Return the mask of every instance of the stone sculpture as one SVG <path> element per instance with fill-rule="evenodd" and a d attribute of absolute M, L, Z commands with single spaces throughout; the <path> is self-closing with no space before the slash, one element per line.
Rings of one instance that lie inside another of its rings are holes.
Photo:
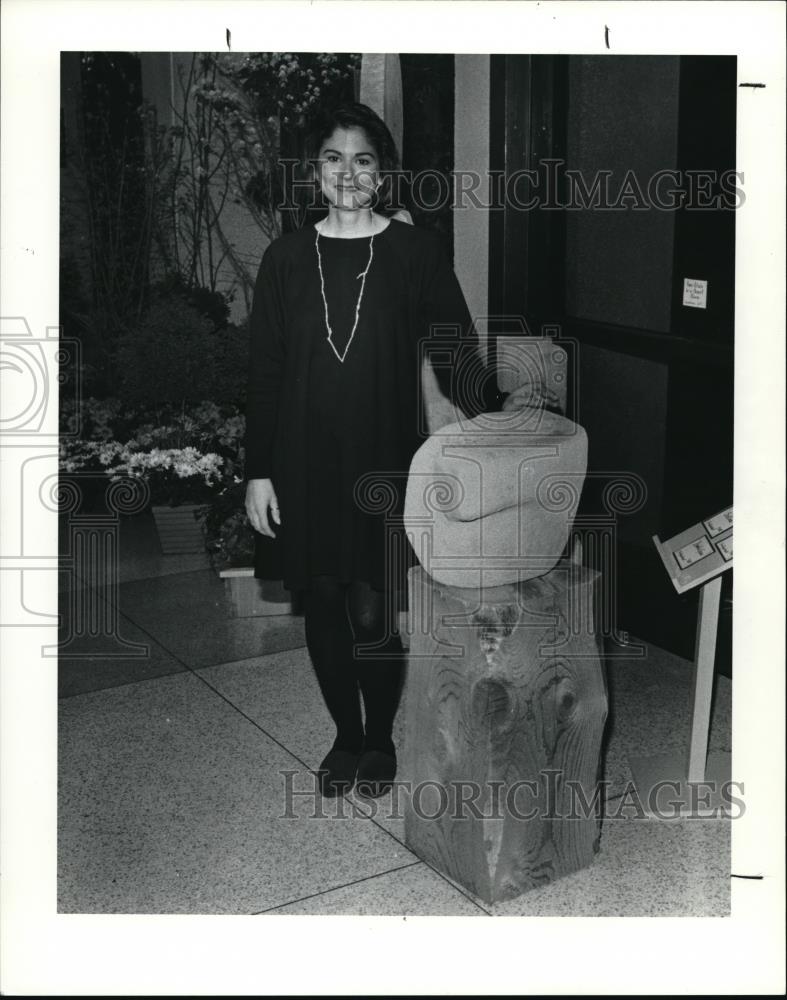
<path fill-rule="evenodd" d="M 405 842 L 418 855 L 490 903 L 509 898 L 590 864 L 599 845 L 600 820 L 594 810 L 607 697 L 594 624 L 594 595 L 599 575 L 564 556 L 586 471 L 587 439 L 583 429 L 568 419 L 538 407 L 514 408 L 454 422 L 433 433 L 413 458 L 405 503 L 405 525 L 422 565 L 411 570 L 409 580 L 410 640 L 405 698 L 405 737 L 402 772 L 412 792 L 405 806 Z"/>

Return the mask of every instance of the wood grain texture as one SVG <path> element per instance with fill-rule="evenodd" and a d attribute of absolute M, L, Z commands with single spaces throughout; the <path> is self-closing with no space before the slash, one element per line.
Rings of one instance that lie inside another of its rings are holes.
<path fill-rule="evenodd" d="M 590 864 L 598 845 L 599 821 L 593 809 L 582 811 L 582 800 L 592 802 L 597 789 L 602 734 L 607 712 L 606 688 L 594 628 L 594 592 L 599 574 L 565 560 L 544 577 L 482 591 L 438 585 L 421 567 L 411 569 L 409 580 L 414 632 L 411 636 L 404 704 L 406 716 L 401 776 L 413 784 L 405 805 L 406 846 L 489 903 L 507 899 Z"/>

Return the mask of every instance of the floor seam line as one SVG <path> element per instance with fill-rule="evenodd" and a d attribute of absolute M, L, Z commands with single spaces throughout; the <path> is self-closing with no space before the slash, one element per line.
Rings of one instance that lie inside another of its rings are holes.
<path fill-rule="evenodd" d="M 259 659 L 263 659 L 283 653 L 307 648 L 305 641 L 302 645 L 290 646 L 282 649 L 241 658 L 236 660 L 221 661 L 203 666 L 191 668 L 196 671 L 211 669 L 224 666 L 247 663 L 252 660 Z"/>
<path fill-rule="evenodd" d="M 241 716 L 276 745 L 294 759 L 309 772 L 314 770 L 294 752 L 288 748 L 236 705 L 225 695 L 196 672 L 190 668 L 186 669 L 196 677 L 196 678 Z"/>
<path fill-rule="evenodd" d="M 157 680 L 164 677 L 187 671 L 195 673 L 199 670 L 210 669 L 230 663 L 244 663 L 254 659 L 263 658 L 285 652 L 306 648 L 305 642 L 296 646 L 235 660 L 226 661 L 199 667 L 191 667 L 175 653 L 154 637 L 146 627 L 133 619 L 116 604 L 104 596 L 103 599 L 126 621 L 142 632 L 149 640 L 182 666 L 183 670 L 127 682 L 106 688 L 98 688 L 91 691 L 81 692 L 69 695 L 59 696 L 58 701 L 104 690 L 111 690 L 136 684 L 141 684 Z M 71 657 L 58 657 L 58 669 L 61 661 L 66 661 Z M 100 593 L 95 587 L 85 584 L 96 593 Z M 87 659 L 87 657 L 74 657 L 74 659 Z M 105 659 L 101 657 L 94 657 L 98 660 Z"/>
<path fill-rule="evenodd" d="M 417 860 L 358 879 L 298 898 L 255 912 L 251 916 L 263 915 L 278 909 L 311 899 L 315 899 L 321 896 L 360 884 L 378 878 L 424 864 L 421 860 Z"/>
<path fill-rule="evenodd" d="M 305 768 L 310 771 L 309 765 L 296 754 L 283 745 L 278 739 L 268 732 L 257 722 L 248 715 L 206 679 L 199 674 L 198 670 L 187 665 L 183 660 L 161 643 L 156 641 L 148 631 L 143 626 L 137 625 L 140 630 L 178 663 L 182 665 L 184 669 L 167 676 L 176 676 L 182 673 L 189 673 L 210 690 L 259 731 Z M 145 683 L 149 680 L 154 680 L 158 678 L 150 678 L 143 681 L 131 682 L 127 686 L 138 683 Z M 119 615 L 123 613 L 118 609 Z M 76 694 L 70 697 L 78 697 Z"/>
<path fill-rule="evenodd" d="M 424 862 L 444 881 L 452 888 L 458 892 L 479 909 L 484 915 L 493 916 L 492 911 L 487 908 L 472 897 L 464 888 L 457 885 L 447 878 L 444 874 L 427 862 Z"/>
<path fill-rule="evenodd" d="M 175 659 L 183 667 L 173 671 L 139 679 L 78 692 L 70 694 L 58 695 L 58 701 L 63 701 L 96 693 L 113 690 L 138 684 L 145 684 L 183 673 L 190 672 L 197 673 L 202 670 L 212 669 L 233 664 L 242 664 L 257 659 L 262 659 L 297 650 L 306 649 L 305 644 L 285 648 L 256 656 L 246 657 L 236 660 L 225 661 L 198 667 L 190 667 L 148 633 L 143 626 L 139 625 L 131 619 L 126 619 L 146 633 L 150 640 Z M 74 659 L 87 659 L 87 657 L 75 657 Z M 106 658 L 98 657 L 93 659 L 101 660 Z M 69 658 L 63 658 L 66 662 Z"/>
<path fill-rule="evenodd" d="M 487 910 L 467 893 L 463 888 L 453 884 L 446 876 L 426 860 L 420 859 L 421 861 L 453 889 L 457 891 L 487 915 L 492 916 L 491 912 Z M 384 833 L 390 837 L 403 848 L 411 853 L 416 854 L 398 836 L 375 820 L 374 816 L 367 814 L 366 818 Z"/>

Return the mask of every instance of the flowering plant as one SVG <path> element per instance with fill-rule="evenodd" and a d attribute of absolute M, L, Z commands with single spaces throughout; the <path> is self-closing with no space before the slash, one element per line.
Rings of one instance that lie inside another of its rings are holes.
<path fill-rule="evenodd" d="M 245 91 L 253 96 L 259 116 L 266 120 L 279 117 L 283 123 L 304 127 L 322 102 L 340 92 L 344 82 L 352 79 L 360 64 L 359 54 L 315 53 L 286 53 L 264 52 L 247 55 L 238 66 L 233 66 L 225 55 L 223 66 L 225 79 L 234 79 Z"/>
<path fill-rule="evenodd" d="M 210 401 L 204 401 L 192 408 L 164 406 L 154 415 L 135 413 L 139 422 L 132 435 L 122 442 L 113 437 L 113 421 L 125 429 L 130 422 L 129 413 L 124 411 L 117 400 L 91 400 L 86 401 L 84 423 L 100 440 L 62 439 L 60 446 L 60 470 L 66 473 L 78 472 L 104 474 L 113 482 L 124 476 L 146 481 L 153 503 L 173 506 L 185 503 L 209 504 L 223 487 L 234 482 L 234 469 L 243 457 L 242 442 L 246 420 L 235 405 L 220 406 Z M 61 426 L 75 427 L 79 424 L 74 413 L 64 413 Z"/>
<path fill-rule="evenodd" d="M 140 418 L 139 412 L 115 397 L 100 399 L 91 396 L 83 399 L 67 398 L 61 401 L 59 416 L 60 433 L 67 439 L 78 435 L 83 441 L 98 442 L 106 442 L 112 439 L 125 440 L 132 432 L 133 428 Z"/>
<path fill-rule="evenodd" d="M 153 448 L 146 452 L 126 447 L 121 452 L 109 472 L 110 478 L 114 481 L 126 476 L 145 480 L 149 488 L 152 502 L 156 504 L 175 506 L 185 503 L 209 502 L 224 476 L 224 459 L 215 453 L 202 454 L 194 447 L 166 449 Z"/>
<path fill-rule="evenodd" d="M 59 468 L 61 473 L 71 473 L 78 472 L 86 474 L 105 474 L 112 468 L 125 447 L 117 441 L 110 440 L 88 441 L 80 439 L 66 439 L 60 441 L 59 450 Z"/>
<path fill-rule="evenodd" d="M 189 408 L 168 405 L 153 413 L 127 409 L 116 399 L 101 400 L 90 398 L 83 401 L 79 414 L 73 407 L 61 412 L 61 428 L 64 432 L 89 431 L 97 440 L 63 437 L 60 444 L 60 473 L 95 474 L 113 482 L 127 476 L 147 483 L 152 504 L 175 506 L 186 502 L 200 505 L 197 515 L 204 522 L 207 548 L 215 568 L 251 565 L 254 553 L 254 535 L 245 510 L 245 482 L 240 473 L 244 455 L 245 418 L 235 405 L 220 405 L 207 400 Z M 127 440 L 116 440 L 116 431 Z M 133 423 L 133 436 L 126 433 Z"/>
<path fill-rule="evenodd" d="M 194 407 L 176 409 L 170 406 L 161 408 L 153 420 L 147 419 L 136 427 L 129 445 L 137 447 L 180 448 L 192 447 L 205 451 L 215 451 L 230 457 L 235 456 L 239 453 L 245 428 L 245 419 L 236 406 L 229 404 L 221 406 L 209 401 L 204 401 Z"/>

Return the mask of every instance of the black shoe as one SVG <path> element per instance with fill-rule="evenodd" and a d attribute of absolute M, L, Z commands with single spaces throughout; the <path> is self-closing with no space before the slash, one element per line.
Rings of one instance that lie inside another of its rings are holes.
<path fill-rule="evenodd" d="M 325 757 L 317 773 L 320 791 L 324 797 L 336 797 L 348 793 L 353 787 L 361 755 L 338 749 L 332 749 Z"/>
<path fill-rule="evenodd" d="M 359 796 L 370 798 L 378 798 L 391 788 L 397 769 L 397 760 L 395 755 L 376 750 L 368 750 L 361 755 L 357 770 L 356 785 L 356 790 Z"/>

